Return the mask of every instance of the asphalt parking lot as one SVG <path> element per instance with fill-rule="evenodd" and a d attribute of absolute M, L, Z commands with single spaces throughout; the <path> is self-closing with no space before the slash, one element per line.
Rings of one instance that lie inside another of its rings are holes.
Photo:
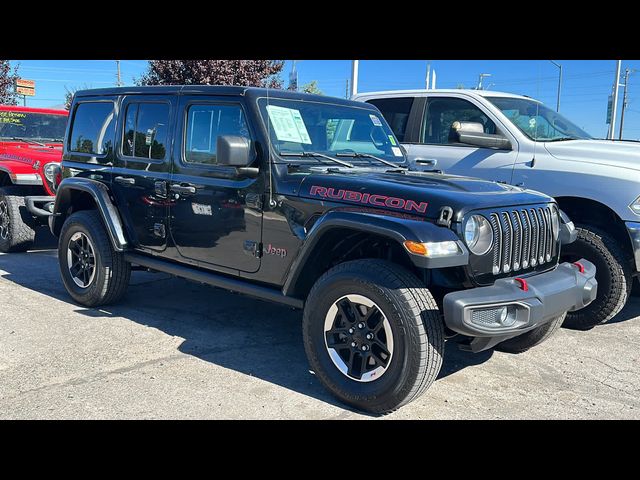
<path fill-rule="evenodd" d="M 86 309 L 72 303 L 60 280 L 55 250 L 40 250 L 22 254 L 0 255 L 0 419 L 90 419 L 153 418 L 190 419 L 350 419 L 371 417 L 349 410 L 332 398 L 309 371 L 300 332 L 301 312 L 159 274 L 134 272 L 128 294 L 121 304 L 102 309 Z M 634 297 L 615 322 L 584 333 L 564 329 L 540 347 L 519 356 L 490 351 L 475 355 L 460 351 L 452 341 L 447 344 L 443 370 L 431 389 L 417 401 L 384 418 L 403 419 L 640 419 L 640 297 Z"/>

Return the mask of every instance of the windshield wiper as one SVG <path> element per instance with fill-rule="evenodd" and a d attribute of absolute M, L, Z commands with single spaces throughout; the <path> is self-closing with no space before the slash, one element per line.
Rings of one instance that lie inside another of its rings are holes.
<path fill-rule="evenodd" d="M 577 138 L 573 137 L 561 137 L 559 138 L 555 138 L 550 140 L 546 140 L 547 143 L 561 141 L 578 140 Z"/>
<path fill-rule="evenodd" d="M 40 142 L 34 140 L 22 138 L 20 137 L 13 137 L 10 139 L 15 140 L 25 142 L 25 143 L 36 144 L 40 146 L 46 146 L 46 145 Z"/>
<path fill-rule="evenodd" d="M 321 153 L 304 151 L 302 152 L 286 152 L 280 153 L 280 156 L 287 157 L 294 157 L 292 156 L 301 157 L 312 157 L 310 158 L 316 157 L 325 158 L 333 162 L 349 168 L 354 168 L 354 165 L 348 162 L 344 161 L 338 159 Z"/>
<path fill-rule="evenodd" d="M 370 158 L 378 161 L 394 168 L 402 169 L 406 169 L 408 168 L 393 163 L 373 155 L 367 153 L 354 152 L 350 153 L 337 153 L 336 156 L 341 157 L 364 158 Z"/>

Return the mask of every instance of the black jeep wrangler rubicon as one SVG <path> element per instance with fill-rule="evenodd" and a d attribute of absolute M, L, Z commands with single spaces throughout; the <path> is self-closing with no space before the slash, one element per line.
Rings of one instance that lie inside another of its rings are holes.
<path fill-rule="evenodd" d="M 78 304 L 93 307 L 117 301 L 127 289 L 132 264 L 303 309 L 303 339 L 311 367 L 321 382 L 338 398 L 361 409 L 381 413 L 392 411 L 421 395 L 435 379 L 441 367 L 445 338 L 459 336 L 462 346 L 475 352 L 495 347 L 508 352 L 522 352 L 548 338 L 560 326 L 567 311 L 583 307 L 596 297 L 595 267 L 587 261 L 558 265 L 560 246 L 576 237 L 572 225 L 549 196 L 507 185 L 434 172 L 408 171 L 405 154 L 381 113 L 373 106 L 343 99 L 256 88 L 211 86 L 170 86 L 88 90 L 75 93 L 64 145 L 62 182 L 57 186 L 55 209 L 49 221 L 52 232 L 59 237 L 59 262 L 65 287 Z"/>

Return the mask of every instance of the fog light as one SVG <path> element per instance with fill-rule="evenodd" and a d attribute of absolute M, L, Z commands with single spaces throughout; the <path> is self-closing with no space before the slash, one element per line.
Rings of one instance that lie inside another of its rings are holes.
<path fill-rule="evenodd" d="M 504 306 L 488 308 L 476 309 L 472 310 L 471 321 L 472 323 L 486 327 L 498 328 L 503 327 L 509 327 L 515 324 L 517 317 L 517 308 L 512 305 Z"/>
<path fill-rule="evenodd" d="M 510 327 L 515 323 L 516 319 L 516 315 L 517 311 L 515 307 L 511 306 L 505 306 L 500 310 L 502 310 L 500 314 L 499 320 L 502 326 L 506 327 Z"/>

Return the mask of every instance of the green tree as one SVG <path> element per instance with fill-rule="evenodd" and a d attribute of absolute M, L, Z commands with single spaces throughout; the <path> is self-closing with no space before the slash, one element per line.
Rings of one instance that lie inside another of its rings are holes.
<path fill-rule="evenodd" d="M 17 66 L 12 69 L 9 60 L 0 60 L 0 104 L 13 105 L 17 105 L 17 95 L 15 91 L 15 84 L 17 79 L 19 78 Z"/>
<path fill-rule="evenodd" d="M 318 86 L 318 82 L 316 80 L 312 80 L 312 81 L 306 84 L 302 87 L 302 91 L 306 93 L 321 95 L 325 94 L 320 89 Z"/>
<path fill-rule="evenodd" d="M 76 87 L 68 88 L 70 87 L 65 86 L 65 98 L 64 102 L 65 108 L 66 110 L 70 110 L 71 104 L 73 100 L 73 97 L 77 91 L 82 90 L 89 89 L 93 88 L 89 85 L 85 84 L 83 84 L 83 86 L 78 88 Z"/>
<path fill-rule="evenodd" d="M 280 74 L 284 66 L 284 62 L 277 60 L 150 60 L 148 70 L 135 82 L 140 85 L 230 85 L 253 86 L 276 88 L 282 88 L 282 81 Z"/>

